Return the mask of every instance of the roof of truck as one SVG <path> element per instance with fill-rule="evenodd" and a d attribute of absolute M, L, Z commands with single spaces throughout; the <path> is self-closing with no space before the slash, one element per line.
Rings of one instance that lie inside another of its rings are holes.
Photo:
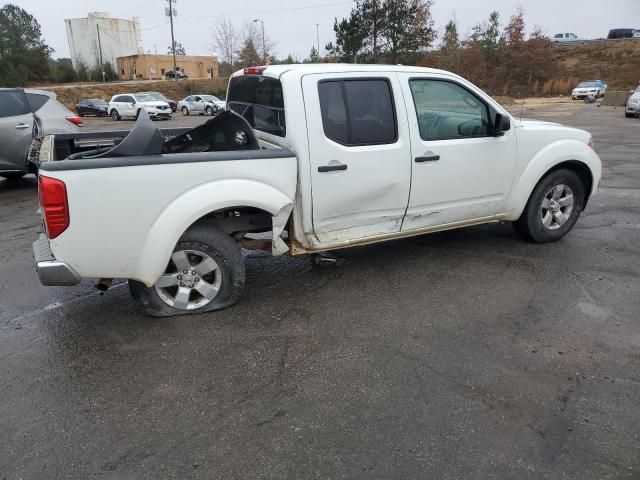
<path fill-rule="evenodd" d="M 276 65 L 258 66 L 236 71 L 232 76 L 240 76 L 248 73 L 247 70 L 261 70 L 260 74 L 272 77 L 280 77 L 283 73 L 295 71 L 304 74 L 327 73 L 354 72 L 387 72 L 391 71 L 398 72 L 414 72 L 435 73 L 452 74 L 449 72 L 431 68 L 412 66 L 381 64 L 358 64 L 336 63 L 317 63 L 313 64 L 284 64 Z"/>

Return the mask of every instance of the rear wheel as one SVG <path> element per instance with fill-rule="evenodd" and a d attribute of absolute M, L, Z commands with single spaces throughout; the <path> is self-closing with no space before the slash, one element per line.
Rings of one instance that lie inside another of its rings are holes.
<path fill-rule="evenodd" d="M 185 106 L 183 106 L 181 110 L 181 111 L 184 116 L 188 116 L 189 115 L 189 111 L 187 107 Z"/>
<path fill-rule="evenodd" d="M 110 113 L 111 118 L 115 121 L 119 121 L 121 118 L 117 110 L 116 109 L 112 109 Z"/>
<path fill-rule="evenodd" d="M 538 184 L 533 191 L 521 216 L 513 225 L 516 231 L 528 240 L 538 243 L 544 243 L 558 240 L 565 236 L 575 225 L 584 204 L 585 193 L 582 181 L 576 173 L 567 169 L 560 169 L 547 174 Z"/>
<path fill-rule="evenodd" d="M 186 232 L 176 246 L 165 271 L 153 287 L 148 287 L 137 281 L 129 281 L 130 293 L 146 314 L 157 317 L 206 312 L 223 309 L 236 303 L 240 297 L 244 287 L 245 275 L 244 261 L 240 249 L 228 235 L 216 228 L 196 226 Z"/>

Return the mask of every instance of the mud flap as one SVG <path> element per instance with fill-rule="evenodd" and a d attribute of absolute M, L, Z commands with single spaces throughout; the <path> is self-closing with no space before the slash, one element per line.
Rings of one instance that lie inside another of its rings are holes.
<path fill-rule="evenodd" d="M 281 235 L 286 225 L 291 213 L 293 207 L 293 203 L 289 203 L 282 208 L 277 214 L 272 217 L 272 253 L 275 257 L 289 252 L 289 247 L 281 237 Z"/>

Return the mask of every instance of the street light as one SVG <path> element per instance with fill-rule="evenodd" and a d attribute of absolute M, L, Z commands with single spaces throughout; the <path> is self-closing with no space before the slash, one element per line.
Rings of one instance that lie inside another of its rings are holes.
<path fill-rule="evenodd" d="M 263 65 L 266 65 L 267 61 L 266 60 L 266 53 L 265 38 L 264 21 L 261 19 L 254 19 L 253 21 L 254 23 L 259 22 L 261 22 L 262 32 L 262 45 L 263 61 Z"/>

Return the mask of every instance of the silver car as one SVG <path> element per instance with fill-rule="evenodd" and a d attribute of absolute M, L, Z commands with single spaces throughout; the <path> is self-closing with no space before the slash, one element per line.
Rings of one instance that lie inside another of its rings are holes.
<path fill-rule="evenodd" d="M 226 109 L 226 102 L 213 95 L 191 95 L 178 102 L 178 108 L 182 113 L 184 115 L 197 114 L 204 115 L 202 114 L 211 115 Z"/>
<path fill-rule="evenodd" d="M 9 178 L 19 178 L 30 172 L 35 172 L 38 166 L 28 161 L 32 142 L 34 138 L 51 133 L 76 133 L 83 124 L 82 119 L 58 102 L 54 93 L 40 90 L 11 88 L 1 88 L 0 93 L 0 148 L 0 177 Z"/>
<path fill-rule="evenodd" d="M 627 101 L 625 109 L 625 115 L 627 118 L 636 117 L 640 116 L 640 85 L 631 95 Z"/>

